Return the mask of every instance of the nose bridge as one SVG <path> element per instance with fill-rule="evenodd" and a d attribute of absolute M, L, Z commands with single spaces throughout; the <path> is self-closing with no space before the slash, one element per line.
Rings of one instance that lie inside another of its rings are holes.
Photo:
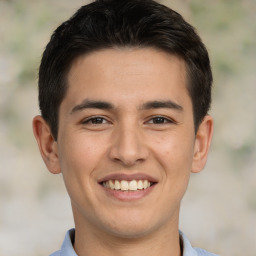
<path fill-rule="evenodd" d="M 124 122 L 120 123 L 116 129 L 110 153 L 112 160 L 118 161 L 125 165 L 129 166 L 133 165 L 139 161 L 145 160 L 148 154 L 146 146 L 143 142 L 143 135 L 138 123 L 131 120 L 125 120 Z"/>

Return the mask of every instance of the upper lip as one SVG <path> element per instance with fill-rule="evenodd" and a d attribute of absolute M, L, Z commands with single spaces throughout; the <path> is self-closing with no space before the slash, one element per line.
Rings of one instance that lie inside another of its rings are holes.
<path fill-rule="evenodd" d="M 97 181 L 100 183 L 105 182 L 109 180 L 124 180 L 128 181 L 137 180 L 147 180 L 153 183 L 159 182 L 157 180 L 157 179 L 147 174 L 141 173 L 130 174 L 120 173 L 113 173 L 115 174 L 110 174 L 105 176 Z"/>

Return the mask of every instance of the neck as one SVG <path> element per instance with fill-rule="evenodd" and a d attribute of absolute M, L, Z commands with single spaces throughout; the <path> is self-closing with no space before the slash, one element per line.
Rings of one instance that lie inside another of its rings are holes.
<path fill-rule="evenodd" d="M 175 223 L 169 223 L 151 233 L 142 235 L 138 237 L 134 238 L 121 237 L 117 235 L 102 231 L 98 230 L 96 226 L 92 228 L 87 225 L 86 226 L 80 225 L 82 223 L 76 223 L 75 239 L 74 248 L 78 256 L 83 256 L 103 255 L 106 256 L 131 256 L 129 255 L 138 256 L 144 255 L 151 256 L 159 255 L 164 256 L 182 256 L 179 236 L 178 225 L 178 220 L 176 220 Z"/>

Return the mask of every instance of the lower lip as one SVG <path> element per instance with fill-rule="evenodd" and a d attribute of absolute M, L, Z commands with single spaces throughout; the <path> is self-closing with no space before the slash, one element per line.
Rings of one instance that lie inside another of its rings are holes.
<path fill-rule="evenodd" d="M 134 191 L 130 191 L 114 190 L 101 186 L 103 190 L 107 193 L 108 196 L 113 197 L 119 200 L 124 201 L 132 201 L 141 199 L 148 195 L 154 188 L 156 184 L 155 184 L 150 187 L 146 189 L 138 190 Z"/>

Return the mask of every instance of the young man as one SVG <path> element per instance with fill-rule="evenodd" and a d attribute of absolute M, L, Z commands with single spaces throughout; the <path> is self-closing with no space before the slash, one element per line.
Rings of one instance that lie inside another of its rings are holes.
<path fill-rule="evenodd" d="M 43 55 L 39 73 L 39 99 L 42 116 L 36 116 L 33 121 L 34 132 L 42 157 L 50 172 L 54 174 L 62 173 L 71 201 L 75 224 L 75 229 L 68 231 L 61 250 L 51 255 L 57 256 L 126 255 L 159 255 L 163 256 L 214 255 L 201 249 L 193 249 L 183 233 L 179 231 L 179 213 L 181 200 L 186 190 L 191 172 L 196 173 L 201 171 L 205 164 L 212 135 L 213 125 L 212 117 L 207 114 L 210 106 L 211 96 L 212 75 L 207 51 L 192 26 L 185 22 L 179 14 L 151 0 L 99 0 L 80 8 L 76 14 L 56 29 Z"/>

